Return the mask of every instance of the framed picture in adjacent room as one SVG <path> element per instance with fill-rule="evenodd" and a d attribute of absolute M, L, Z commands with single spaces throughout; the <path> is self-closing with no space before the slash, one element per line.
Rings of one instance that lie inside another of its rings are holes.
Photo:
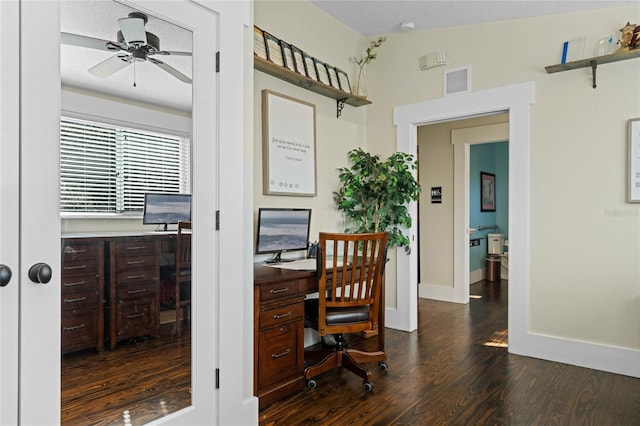
<path fill-rule="evenodd" d="M 496 181 L 495 174 L 484 172 L 480 172 L 481 192 L 481 212 L 495 212 L 496 208 L 496 187 L 495 185 Z"/>
<path fill-rule="evenodd" d="M 316 196 L 316 139 L 315 105 L 278 93 L 265 89 L 262 91 L 263 173 L 263 194 L 268 195 L 283 195 Z"/>
<path fill-rule="evenodd" d="M 628 202 L 633 203 L 640 203 L 640 118 L 630 119 L 628 126 L 628 184 Z"/>

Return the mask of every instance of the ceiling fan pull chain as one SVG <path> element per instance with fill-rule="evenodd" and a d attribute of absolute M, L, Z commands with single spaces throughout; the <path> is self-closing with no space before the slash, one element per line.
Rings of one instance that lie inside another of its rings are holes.
<path fill-rule="evenodd" d="M 136 61 L 134 57 L 133 61 L 134 77 L 133 87 L 136 87 Z"/>

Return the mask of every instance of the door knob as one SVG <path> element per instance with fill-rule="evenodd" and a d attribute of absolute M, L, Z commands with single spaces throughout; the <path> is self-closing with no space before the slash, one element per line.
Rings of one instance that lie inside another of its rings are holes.
<path fill-rule="evenodd" d="M 35 263 L 29 270 L 28 276 L 31 281 L 37 284 L 39 283 L 44 284 L 48 283 L 52 276 L 52 270 L 50 266 L 45 263 Z"/>
<path fill-rule="evenodd" d="M 0 287 L 3 287 L 9 284 L 10 280 L 12 276 L 12 272 L 10 268 L 6 265 L 0 264 Z"/>

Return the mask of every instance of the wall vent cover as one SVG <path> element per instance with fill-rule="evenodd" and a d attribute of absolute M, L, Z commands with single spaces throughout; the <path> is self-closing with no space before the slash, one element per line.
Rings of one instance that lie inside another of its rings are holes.
<path fill-rule="evenodd" d="M 462 92 L 466 92 L 471 90 L 471 82 L 470 78 L 471 72 L 471 68 L 469 65 L 468 67 L 460 68 L 444 72 L 444 94 L 445 96 L 450 94 Z"/>

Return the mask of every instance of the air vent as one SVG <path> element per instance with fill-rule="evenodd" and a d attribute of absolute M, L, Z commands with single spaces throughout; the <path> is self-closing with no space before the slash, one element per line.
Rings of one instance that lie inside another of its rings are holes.
<path fill-rule="evenodd" d="M 471 89 L 470 79 L 471 69 L 470 67 L 465 67 L 463 68 L 455 69 L 444 73 L 444 96 L 456 93 L 470 91 Z"/>

